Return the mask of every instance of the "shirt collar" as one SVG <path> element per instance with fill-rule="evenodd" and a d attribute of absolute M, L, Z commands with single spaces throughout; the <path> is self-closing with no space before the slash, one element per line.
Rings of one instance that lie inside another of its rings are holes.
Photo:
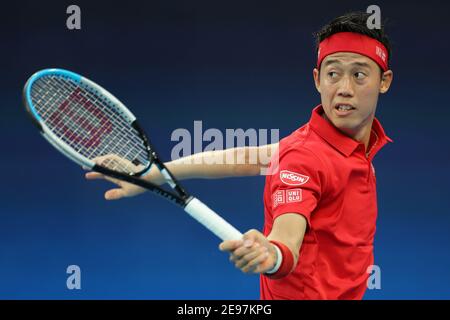
<path fill-rule="evenodd" d="M 338 129 L 322 116 L 324 112 L 322 105 L 319 105 L 313 109 L 311 118 L 309 123 L 313 131 L 315 132 L 340 152 L 347 157 L 351 155 L 359 146 L 364 153 L 365 149 L 364 144 L 357 141 L 347 136 L 338 130 Z M 370 160 L 374 157 L 377 152 L 388 142 L 393 142 L 385 133 L 383 128 L 377 118 L 375 117 L 373 121 L 370 140 L 368 148 L 369 152 L 368 156 Z"/>

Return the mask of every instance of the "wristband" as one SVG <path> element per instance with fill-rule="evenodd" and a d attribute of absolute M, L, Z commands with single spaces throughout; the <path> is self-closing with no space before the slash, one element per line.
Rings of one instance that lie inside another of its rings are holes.
<path fill-rule="evenodd" d="M 287 246 L 280 242 L 272 240 L 269 241 L 276 246 L 281 253 L 281 259 L 277 257 L 277 262 L 275 266 L 271 271 L 275 270 L 275 269 L 280 259 L 280 265 L 274 273 L 269 274 L 265 274 L 268 278 L 275 279 L 279 279 L 284 277 L 288 275 L 293 270 L 294 264 L 294 259 L 293 255 L 291 251 Z"/>
<path fill-rule="evenodd" d="M 277 245 L 274 245 L 277 255 L 277 260 L 274 266 L 271 270 L 264 272 L 267 274 L 273 274 L 277 272 L 282 262 L 283 258 L 281 251 Z"/>

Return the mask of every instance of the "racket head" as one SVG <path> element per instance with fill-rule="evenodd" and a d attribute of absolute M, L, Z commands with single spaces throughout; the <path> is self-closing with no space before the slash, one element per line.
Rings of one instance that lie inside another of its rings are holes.
<path fill-rule="evenodd" d="M 54 68 L 41 70 L 32 75 L 25 84 L 23 91 L 23 101 L 27 111 L 45 139 L 66 156 L 83 167 L 92 169 L 96 166 L 100 166 L 112 171 L 139 177 L 149 171 L 153 161 L 153 153 L 147 138 L 137 122 L 135 116 L 115 97 L 105 89 L 88 79 L 68 70 Z"/>

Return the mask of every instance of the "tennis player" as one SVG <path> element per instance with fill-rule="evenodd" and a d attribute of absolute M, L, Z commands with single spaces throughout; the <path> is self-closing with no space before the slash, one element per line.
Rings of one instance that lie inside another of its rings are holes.
<path fill-rule="evenodd" d="M 265 220 L 263 233 L 253 229 L 247 232 L 242 240 L 225 241 L 220 244 L 220 250 L 229 252 L 231 261 L 245 273 L 260 273 L 261 299 L 362 299 L 367 286 L 368 268 L 374 263 L 373 244 L 376 227 L 377 207 L 375 170 L 372 164 L 373 158 L 386 143 L 391 141 L 386 135 L 375 115 L 379 94 L 387 92 L 394 76 L 389 67 L 390 43 L 383 29 L 367 29 L 367 21 L 369 14 L 356 12 L 336 18 L 316 33 L 317 47 L 317 64 L 313 71 L 315 86 L 321 97 L 321 104 L 314 108 L 309 122 L 281 141 L 278 146 L 278 168 L 271 168 L 273 174 L 267 175 L 264 193 Z M 259 174 L 262 164 L 211 165 L 205 166 L 189 165 L 184 158 L 167 164 L 170 171 L 180 179 L 255 175 Z M 118 199 L 144 192 L 141 188 L 91 172 L 86 174 L 88 179 L 105 178 L 118 184 L 119 188 L 106 191 L 106 199 Z M 252 148 L 238 148 L 192 155 L 191 159 L 232 155 L 245 160 Z M 146 178 L 157 183 L 162 180 L 155 171 Z M 270 152 L 274 146 L 261 146 Z"/>

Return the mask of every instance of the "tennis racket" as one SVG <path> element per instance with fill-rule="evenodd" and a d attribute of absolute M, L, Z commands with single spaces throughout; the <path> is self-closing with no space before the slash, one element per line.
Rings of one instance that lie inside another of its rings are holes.
<path fill-rule="evenodd" d="M 37 72 L 28 79 L 23 89 L 23 102 L 33 122 L 47 141 L 63 154 L 81 166 L 108 176 L 128 182 L 147 189 L 163 197 L 181 207 L 190 215 L 221 239 L 225 240 L 240 239 L 242 234 L 198 199 L 188 194 L 160 159 L 135 117 L 120 101 L 102 87 L 90 80 L 75 73 L 61 69 L 46 69 Z M 170 188 L 165 189 L 142 178 L 153 166 L 157 166 Z"/>

